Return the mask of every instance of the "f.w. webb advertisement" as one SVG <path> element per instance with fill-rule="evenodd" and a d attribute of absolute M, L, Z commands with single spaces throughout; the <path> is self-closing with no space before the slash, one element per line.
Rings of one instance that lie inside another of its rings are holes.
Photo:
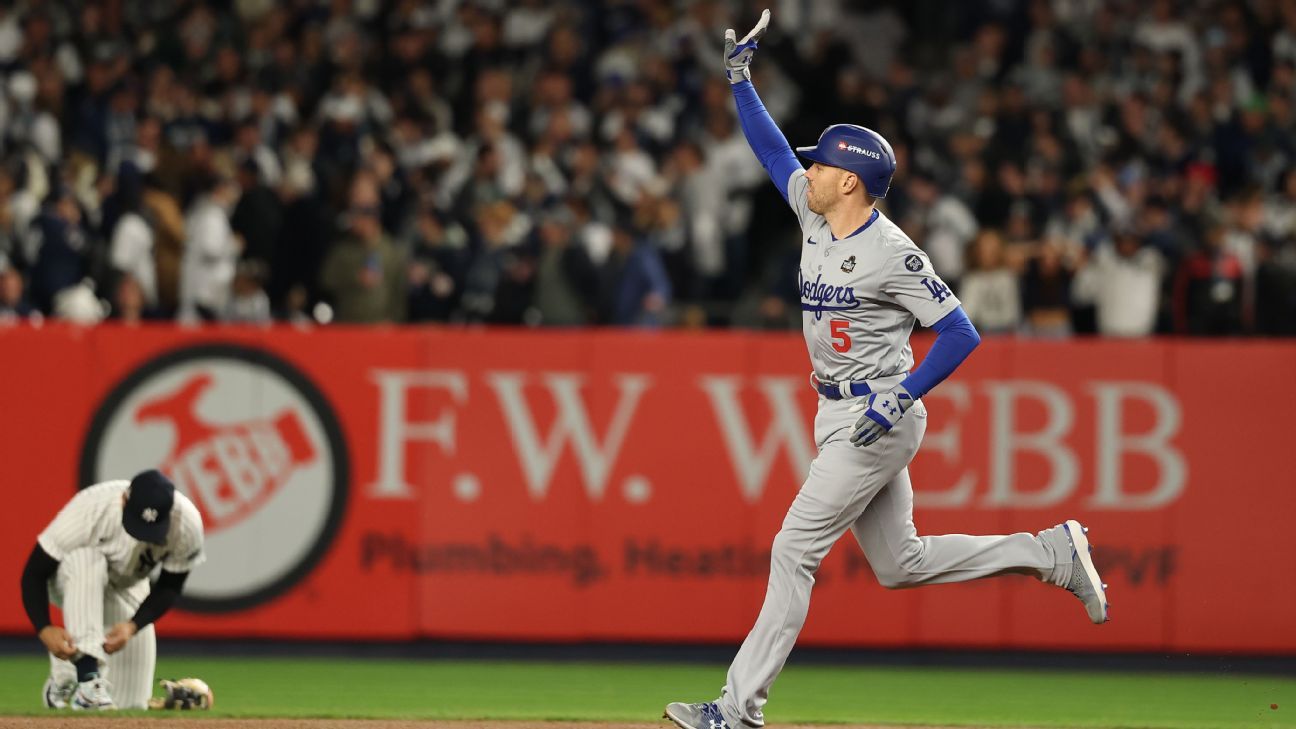
<path fill-rule="evenodd" d="M 165 470 L 203 513 L 209 558 L 186 585 L 185 610 L 167 619 L 168 635 L 733 642 L 750 626 L 762 598 L 771 540 L 815 453 L 811 424 L 818 397 L 808 385 L 802 341 L 794 336 L 725 333 L 575 333 L 492 330 L 105 329 L 0 329 L 7 357 L 0 366 L 7 387 L 3 422 L 9 500 L 0 557 L 16 577 L 36 535 L 76 488 L 154 467 Z M 1296 649 L 1296 626 L 1290 619 L 1296 558 L 1286 533 L 1296 518 L 1296 482 L 1287 463 L 1291 438 L 1246 415 L 1250 408 L 1296 411 L 1296 346 L 1200 342 L 1046 342 L 987 341 L 953 379 L 927 396 L 927 437 L 912 467 L 919 534 L 1039 531 L 1070 517 L 1085 520 L 1113 603 L 1111 624 L 1098 628 L 1084 621 L 1073 598 L 1020 577 L 912 591 L 884 591 L 849 533 L 834 549 L 819 574 L 804 640 L 809 644 L 1289 652 Z M 18 600 L 0 605 L 0 629 L 19 634 L 28 628 Z M 1263 381 L 1264 393 L 1237 393 Z"/>

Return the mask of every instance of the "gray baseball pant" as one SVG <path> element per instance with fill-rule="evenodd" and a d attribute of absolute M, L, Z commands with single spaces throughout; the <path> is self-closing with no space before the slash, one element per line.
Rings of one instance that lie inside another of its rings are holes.
<path fill-rule="evenodd" d="M 919 448 L 926 426 L 927 413 L 921 401 L 914 405 L 890 432 L 868 447 L 856 447 L 848 441 L 859 414 L 848 411 L 860 399 L 821 400 L 814 424 L 819 452 L 773 543 L 770 576 L 764 603 L 755 624 L 731 664 L 719 706 L 730 726 L 763 727 L 763 709 L 770 687 L 782 669 L 807 616 L 815 572 L 833 544 L 848 528 L 852 531 L 880 584 L 888 588 L 966 581 L 1006 573 L 1023 573 L 1047 580 L 1055 567 L 1054 549 L 1047 539 L 1027 533 L 998 536 L 953 535 L 918 537 L 913 518 L 913 494 L 907 466 Z M 887 378 L 876 384 L 888 388 L 900 380 Z"/>

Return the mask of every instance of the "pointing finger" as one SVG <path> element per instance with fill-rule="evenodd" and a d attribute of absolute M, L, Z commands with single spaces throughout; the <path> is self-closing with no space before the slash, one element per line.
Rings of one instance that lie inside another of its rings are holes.
<path fill-rule="evenodd" d="M 759 21 L 747 35 L 742 39 L 741 44 L 745 44 L 750 41 L 758 41 L 763 36 L 767 29 L 770 18 L 770 11 L 766 8 L 762 13 Z"/>

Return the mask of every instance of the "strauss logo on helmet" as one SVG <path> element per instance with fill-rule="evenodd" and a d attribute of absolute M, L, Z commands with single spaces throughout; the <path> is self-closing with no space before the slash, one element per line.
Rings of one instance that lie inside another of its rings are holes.
<path fill-rule="evenodd" d="M 880 160 L 882 156 L 877 151 L 866 149 L 843 141 L 838 142 L 838 150 L 847 151 L 869 157 L 873 159 Z"/>

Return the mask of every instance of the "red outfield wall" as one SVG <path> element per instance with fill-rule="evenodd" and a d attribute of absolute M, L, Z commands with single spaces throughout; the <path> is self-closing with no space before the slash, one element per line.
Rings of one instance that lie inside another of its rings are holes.
<path fill-rule="evenodd" d="M 0 632 L 26 631 L 16 580 L 35 536 L 77 486 L 162 465 L 201 508 L 207 525 L 209 561 L 189 581 L 187 609 L 163 619 L 163 634 L 395 639 L 419 637 L 525 640 L 737 641 L 746 633 L 763 597 L 769 544 L 813 454 L 810 424 L 814 405 L 803 344 L 796 336 L 731 333 L 588 333 L 415 329 L 226 329 L 0 328 L 0 386 L 5 486 L 0 562 L 11 586 L 0 606 Z M 845 539 L 825 561 L 803 639 L 806 644 L 1205 651 L 1296 653 L 1296 553 L 1290 535 L 1296 512 L 1291 413 L 1296 411 L 1296 345 L 1243 342 L 1050 342 L 995 340 L 984 343 L 959 373 L 929 396 L 930 430 L 913 468 L 921 533 L 1034 531 L 1074 516 L 1087 522 L 1114 603 L 1112 624 L 1093 627 L 1070 595 L 1022 577 L 888 593 L 876 585 L 856 545 Z"/>

